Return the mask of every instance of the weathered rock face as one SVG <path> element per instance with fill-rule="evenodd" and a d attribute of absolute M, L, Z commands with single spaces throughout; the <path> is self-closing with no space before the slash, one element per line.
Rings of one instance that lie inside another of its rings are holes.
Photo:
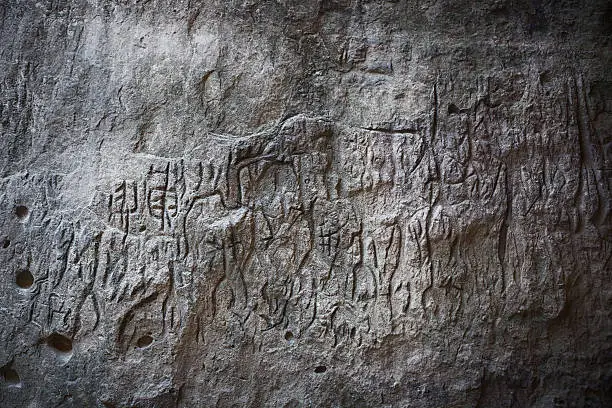
<path fill-rule="evenodd" d="M 380 1 L 353 0 L 21 1 L 0 4 L 0 151 L 2 210 L 0 217 L 0 407 L 165 407 L 244 406 L 533 407 L 608 406 L 612 403 L 612 259 L 610 193 L 612 130 L 612 6 L 606 1 L 503 0 L 482 2 L 440 0 Z"/>

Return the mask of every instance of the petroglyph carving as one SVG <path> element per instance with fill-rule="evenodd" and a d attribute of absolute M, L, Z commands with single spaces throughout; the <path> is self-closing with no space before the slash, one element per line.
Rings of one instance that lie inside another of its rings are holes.
<path fill-rule="evenodd" d="M 294 0 L 165 2 L 92 2 L 87 6 L 69 1 L 5 2 L 0 12 L 0 194 L 5 207 L 0 219 L 0 389 L 0 406 L 114 407 L 277 406 L 480 406 L 610 406 L 611 199 L 612 83 L 609 67 L 609 5 L 597 0 L 576 4 L 533 1 L 526 8 L 515 2 Z"/>

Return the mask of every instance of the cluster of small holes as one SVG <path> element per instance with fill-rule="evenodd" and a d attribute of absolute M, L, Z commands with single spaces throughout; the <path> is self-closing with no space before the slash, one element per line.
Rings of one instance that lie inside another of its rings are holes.
<path fill-rule="evenodd" d="M 18 287 L 24 289 L 28 289 L 33 285 L 34 281 L 34 277 L 29 270 L 25 269 L 17 272 L 15 276 L 15 281 Z M 23 205 L 17 205 L 14 209 L 15 216 L 20 220 L 26 219 L 29 213 L 29 209 Z M 10 238 L 4 238 L 1 244 L 3 249 L 7 249 L 11 244 Z"/>

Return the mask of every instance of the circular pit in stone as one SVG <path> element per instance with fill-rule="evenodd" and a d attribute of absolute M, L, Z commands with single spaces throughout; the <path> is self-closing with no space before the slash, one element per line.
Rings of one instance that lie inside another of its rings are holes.
<path fill-rule="evenodd" d="M 30 271 L 28 270 L 21 270 L 17 272 L 16 277 L 16 282 L 17 286 L 23 289 L 28 289 L 32 286 L 34 282 L 34 278 Z"/>
<path fill-rule="evenodd" d="M 137 347 L 141 349 L 149 347 L 153 342 L 153 337 L 149 335 L 144 335 L 137 340 Z"/>
<path fill-rule="evenodd" d="M 22 220 L 26 218 L 29 212 L 28 208 L 26 206 L 22 205 L 17 205 L 15 208 L 15 215 L 16 215 L 18 219 Z"/>
<path fill-rule="evenodd" d="M 12 387 L 20 387 L 21 385 L 21 380 L 16 370 L 13 369 L 9 367 L 4 367 L 0 369 L 0 372 L 7 386 Z"/>
<path fill-rule="evenodd" d="M 46 341 L 49 346 L 58 352 L 65 354 L 71 353 L 73 348 L 72 340 L 65 336 L 57 333 L 53 333 L 48 337 Z"/>

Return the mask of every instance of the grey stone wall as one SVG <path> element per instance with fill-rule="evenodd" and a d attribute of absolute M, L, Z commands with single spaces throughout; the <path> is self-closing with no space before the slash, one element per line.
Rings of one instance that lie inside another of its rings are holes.
<path fill-rule="evenodd" d="M 488 407 L 603 407 L 612 405 L 612 262 L 610 181 L 612 136 L 612 5 L 606 1 L 497 0 L 480 2 L 440 0 L 191 0 L 187 1 L 89 0 L 39 1 L 15 0 L 0 2 L 0 406 L 5 407 Z"/>

